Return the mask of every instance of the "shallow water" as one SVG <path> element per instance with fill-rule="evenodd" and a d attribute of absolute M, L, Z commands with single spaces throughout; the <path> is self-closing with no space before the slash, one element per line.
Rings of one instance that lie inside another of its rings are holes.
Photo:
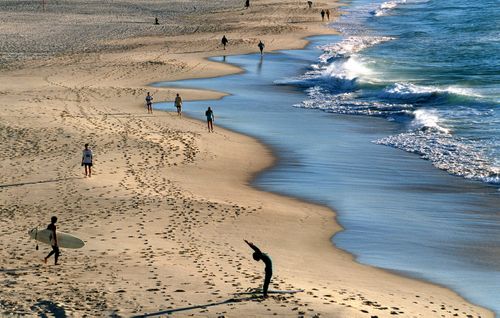
<path fill-rule="evenodd" d="M 345 15 L 331 26 L 340 30 L 343 36 L 340 41 L 326 44 L 318 62 L 313 64 L 311 69 L 299 77 L 285 79 L 280 82 L 297 84 L 307 90 L 309 98 L 295 106 L 337 113 L 384 117 L 407 126 L 404 132 L 379 138 L 376 142 L 421 155 L 439 168 L 460 176 L 489 183 L 500 184 L 500 112 L 498 106 L 500 95 L 500 7 L 499 1 L 481 0 L 473 2 L 462 0 L 351 0 L 345 10 Z"/>
<path fill-rule="evenodd" d="M 500 193 L 497 185 L 464 179 L 435 168 L 430 161 L 423 160 L 417 155 L 375 143 L 385 137 L 405 132 L 407 127 L 399 122 L 380 117 L 359 116 L 333 113 L 294 107 L 311 97 L 303 86 L 287 81 L 309 72 L 323 51 L 317 47 L 341 41 L 341 37 L 314 37 L 312 43 L 306 50 L 285 51 L 274 54 L 233 56 L 214 59 L 239 65 L 247 71 L 243 74 L 211 79 L 181 81 L 167 85 L 197 87 L 228 92 L 233 94 L 217 101 L 186 102 L 183 107 L 188 115 L 204 120 L 204 110 L 211 105 L 216 117 L 215 124 L 256 137 L 274 149 L 280 160 L 276 166 L 257 177 L 255 185 L 266 190 L 303 198 L 327 205 L 338 211 L 338 219 L 345 230 L 332 238 L 336 245 L 354 254 L 360 262 L 397 271 L 451 287 L 472 301 L 500 312 L 500 210 Z M 174 111 L 173 105 L 169 103 L 154 106 Z"/>

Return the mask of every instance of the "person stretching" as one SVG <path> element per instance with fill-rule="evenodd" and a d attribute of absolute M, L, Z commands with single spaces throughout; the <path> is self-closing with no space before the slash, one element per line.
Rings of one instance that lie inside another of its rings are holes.
<path fill-rule="evenodd" d="M 270 257 L 265 253 L 261 252 L 261 250 L 256 246 L 252 243 L 247 241 L 248 240 L 244 240 L 254 251 L 253 256 L 252 254 L 254 261 L 258 261 L 262 260 L 264 262 L 265 266 L 265 276 L 263 288 L 263 297 L 266 298 L 268 297 L 268 288 L 271 280 L 272 274 L 272 262 Z"/>
<path fill-rule="evenodd" d="M 47 263 L 48 258 L 54 254 L 55 254 L 55 265 L 58 265 L 58 260 L 60 253 L 58 245 L 57 237 L 56 232 L 56 227 L 55 223 L 57 222 L 57 217 L 52 215 L 51 222 L 47 227 L 47 230 L 53 231 L 50 235 L 50 239 L 52 248 L 52 250 L 44 259 L 44 263 Z"/>

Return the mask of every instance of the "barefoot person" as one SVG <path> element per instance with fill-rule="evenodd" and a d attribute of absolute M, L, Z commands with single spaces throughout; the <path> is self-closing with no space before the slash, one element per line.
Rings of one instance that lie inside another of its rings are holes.
<path fill-rule="evenodd" d="M 153 113 L 152 108 L 152 102 L 153 98 L 150 94 L 150 92 L 147 92 L 147 95 L 145 99 L 146 99 L 146 102 L 148 113 Z"/>
<path fill-rule="evenodd" d="M 213 132 L 213 127 L 214 115 L 212 110 L 209 106 L 205 113 L 207 120 L 208 131 L 211 132 Z"/>
<path fill-rule="evenodd" d="M 227 43 L 228 45 L 228 40 L 225 35 L 222 37 L 222 38 L 221 42 L 224 48 L 225 51 L 226 48 Z"/>
<path fill-rule="evenodd" d="M 91 177 L 91 172 L 92 174 L 91 168 L 93 164 L 93 153 L 91 149 L 89 149 L 89 145 L 87 142 L 83 151 L 82 160 L 82 166 L 84 166 L 85 170 L 85 176 Z"/>
<path fill-rule="evenodd" d="M 266 254 L 261 252 L 259 248 L 252 243 L 247 241 L 248 240 L 243 240 L 254 250 L 253 257 L 254 261 L 258 261 L 262 260 L 265 264 L 265 276 L 263 288 L 263 297 L 266 298 L 268 297 L 268 288 L 271 280 L 272 274 L 272 262 L 270 257 Z"/>
<path fill-rule="evenodd" d="M 177 92 L 176 97 L 174 103 L 175 106 L 177 110 L 178 115 L 181 116 L 182 116 L 182 103 L 183 103 L 182 99 L 178 93 Z"/>
<path fill-rule="evenodd" d="M 58 260 L 60 253 L 58 245 L 57 237 L 56 232 L 56 227 L 55 223 L 57 222 L 57 217 L 52 215 L 51 222 L 47 227 L 47 230 L 49 230 L 52 232 L 50 236 L 51 246 L 52 244 L 52 250 L 44 259 L 44 263 L 47 263 L 48 258 L 53 255 L 54 255 L 55 259 L 55 265 L 58 265 Z"/>
<path fill-rule="evenodd" d="M 260 54 L 263 55 L 263 50 L 265 46 L 263 42 L 261 41 L 259 41 L 258 46 L 260 50 Z"/>

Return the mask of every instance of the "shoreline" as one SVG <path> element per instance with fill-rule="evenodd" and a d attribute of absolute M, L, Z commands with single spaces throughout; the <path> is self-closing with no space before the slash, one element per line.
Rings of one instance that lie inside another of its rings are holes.
<path fill-rule="evenodd" d="M 12 269 L 14 274 L 0 276 L 8 288 L 0 305 L 0 310 L 14 312 L 31 306 L 32 313 L 38 310 L 49 311 L 51 307 L 37 299 L 36 290 L 51 282 L 45 295 L 54 304 L 64 303 L 64 311 L 70 314 L 94 313 L 139 314 L 198 304 L 199 314 L 210 316 L 261 316 L 273 313 L 282 316 L 317 314 L 345 317 L 363 317 L 375 313 L 380 317 L 391 317 L 391 311 L 402 314 L 432 314 L 431 309 L 426 310 L 413 304 L 415 290 L 429 301 L 433 297 L 463 311 L 478 313 L 483 317 L 491 315 L 490 311 L 462 303 L 463 298 L 449 289 L 390 274 L 381 269 L 355 263 L 352 255 L 335 247 L 329 238 L 341 228 L 327 207 L 311 204 L 297 199 L 253 189 L 251 182 L 263 167 L 270 168 L 277 163 L 270 149 L 256 139 L 226 130 L 209 137 L 204 132 L 204 123 L 187 124 L 169 114 L 148 116 L 139 110 L 145 90 L 144 80 L 149 77 L 161 78 L 168 72 L 147 66 L 137 71 L 133 80 L 127 68 L 135 66 L 135 58 L 147 61 L 151 55 L 145 50 L 104 54 L 97 59 L 103 64 L 87 65 L 94 57 L 71 57 L 64 66 L 66 74 L 56 65 L 34 76 L 29 68 L 6 72 L 2 77 L 10 80 L 0 96 L 2 104 L 15 106 L 1 111 L 1 127 L 7 141 L 2 151 L 12 156 L 1 167 L 7 172 L 1 184 L 20 184 L 30 180 L 27 192 L 21 187 L 5 188 L 0 192 L 6 203 L 0 223 L 20 230 L 2 234 L 2 269 Z M 60 268 L 37 266 L 29 274 L 17 269 L 33 264 L 33 253 L 28 247 L 20 248 L 25 226 L 42 222 L 55 210 L 60 211 L 62 230 L 78 233 L 88 244 L 88 249 L 65 253 Z M 208 304 L 260 283 L 261 266 L 252 261 L 246 246 L 227 244 L 241 238 L 258 239 L 255 243 L 277 256 L 277 268 L 272 289 L 304 288 L 306 292 L 296 295 L 273 297 L 265 303 L 253 298 L 242 300 L 229 308 L 209 308 Z M 74 158 L 78 156 L 80 140 L 90 140 L 96 147 L 96 175 L 90 179 L 83 179 Z M 200 68 L 177 76 L 202 76 L 200 69 L 215 74 L 228 69 L 205 60 Z M 191 99 L 222 98 L 221 93 L 190 90 L 178 90 Z M 176 90 L 156 88 L 155 93 L 171 99 Z M 41 167 L 35 163 L 47 157 L 49 148 L 51 160 Z M 307 259 L 324 256 L 320 264 L 308 264 Z M 124 248 L 111 248 L 115 239 L 126 244 Z M 201 57 L 195 56 L 185 63 L 197 64 Z M 29 113 L 34 117 L 32 122 L 24 122 Z M 286 225 L 277 229 L 273 221 Z M 323 250 L 339 252 L 322 255 Z M 332 267 L 339 268 L 340 273 L 332 273 Z M 132 40 L 137 41 L 156 42 L 150 39 Z M 46 179 L 52 187 L 43 187 Z M 34 302 L 26 306 L 27 299 Z"/>
<path fill-rule="evenodd" d="M 340 252 L 346 254 L 352 261 L 361 266 L 367 267 L 390 275 L 394 275 L 403 278 L 420 282 L 424 284 L 428 284 L 442 289 L 447 290 L 466 301 L 475 304 L 460 293 L 443 284 L 438 283 L 426 278 L 396 270 L 379 267 L 358 261 L 358 256 L 337 246 L 333 241 L 333 237 L 345 230 L 338 220 L 338 214 L 335 209 L 325 204 L 306 197 L 299 197 L 283 192 L 276 192 L 256 184 L 256 180 L 261 174 L 273 169 L 280 165 L 280 161 L 283 157 L 277 149 L 254 135 L 239 131 L 237 129 L 229 128 L 226 126 L 219 126 L 223 129 L 248 136 L 263 146 L 271 151 L 271 155 L 275 158 L 274 162 L 270 165 L 255 173 L 248 181 L 248 185 L 257 191 L 261 192 L 270 193 L 279 197 L 284 197 L 290 200 L 313 206 L 320 209 L 327 209 L 333 216 L 333 222 L 338 229 L 334 231 L 329 240 L 328 240 L 332 248 L 332 252 Z M 195 88 L 204 91 L 203 84 L 197 87 L 196 83 L 192 88 L 191 84 L 185 86 L 181 83 L 180 86 L 171 86 L 168 84 L 174 84 L 185 79 L 173 81 L 163 81 L 165 85 L 160 87 L 175 89 L 191 89 Z M 203 79 L 210 79 L 234 75 L 241 75 L 248 71 L 242 66 L 242 71 L 237 73 L 233 73 L 217 76 L 211 76 Z M 225 95 L 218 99 L 222 99 L 233 95 L 229 89 L 228 91 L 223 91 Z M 188 117 L 192 119 L 199 121 L 204 125 L 203 121 L 195 117 Z M 252 55 L 257 53 L 244 53 L 236 55 Z M 234 67 L 241 67 L 237 64 L 230 64 Z M 156 82 L 151 85 L 157 85 L 163 82 Z M 221 56 L 209 56 L 208 59 Z M 211 101 L 211 99 L 203 99 L 202 101 Z M 301 50 L 301 48 L 297 48 L 292 50 Z M 192 80 L 190 77 L 184 80 Z M 305 38 L 315 37 L 313 35 Z M 171 112 L 163 109 L 161 111 Z M 230 62 L 219 62 L 222 63 L 232 63 Z"/>

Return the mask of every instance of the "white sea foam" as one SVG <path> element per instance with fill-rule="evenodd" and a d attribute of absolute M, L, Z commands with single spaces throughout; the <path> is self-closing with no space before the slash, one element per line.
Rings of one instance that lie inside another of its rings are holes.
<path fill-rule="evenodd" d="M 396 83 L 391 86 L 385 89 L 381 96 L 385 98 L 394 98 L 406 100 L 416 100 L 429 97 L 435 96 L 438 94 L 451 94 L 478 98 L 483 97 L 472 89 L 468 88 L 453 86 L 442 87 L 434 86 L 423 86 L 410 83 Z"/>
<path fill-rule="evenodd" d="M 313 109 L 317 109 L 332 113 L 360 115 L 377 116 L 384 116 L 400 114 L 411 114 L 412 105 L 406 104 L 394 104 L 379 102 L 370 102 L 357 99 L 357 93 L 353 92 L 347 92 L 336 94 L 329 93 L 319 86 L 315 86 L 306 90 L 310 98 L 300 103 L 295 105 L 295 107 Z"/>
<path fill-rule="evenodd" d="M 372 15 L 377 16 L 385 16 L 389 14 L 393 10 L 397 7 L 402 4 L 411 3 L 425 3 L 429 1 L 427 0 L 391 0 L 393 1 L 388 1 L 384 2 L 376 9 L 372 12 Z"/>
<path fill-rule="evenodd" d="M 367 48 L 371 47 L 380 43 L 386 42 L 394 39 L 393 37 L 381 36 L 349 36 L 341 41 L 330 45 L 326 45 L 321 47 L 324 52 L 319 59 L 321 63 L 328 63 L 333 57 L 344 56 L 349 56 L 353 54 L 357 53 Z"/>
<path fill-rule="evenodd" d="M 450 134 L 450 130 L 448 128 L 444 127 L 442 119 L 441 119 L 437 110 L 429 109 L 418 109 L 413 112 L 414 116 L 414 119 L 411 124 L 414 129 L 429 130 L 427 129 L 438 131 L 445 134 Z"/>
<path fill-rule="evenodd" d="M 482 148 L 468 140 L 464 139 L 434 130 L 416 130 L 400 134 L 383 138 L 375 141 L 375 143 L 395 147 L 413 153 L 418 154 L 424 159 L 430 160 L 434 166 L 455 175 L 464 177 L 470 179 L 496 184 L 500 184 L 500 167 L 496 166 L 494 162 L 485 152 Z"/>
<path fill-rule="evenodd" d="M 406 3 L 406 0 L 400 0 L 398 1 L 388 1 L 381 4 L 373 13 L 373 15 L 378 16 L 383 16 L 388 14 L 389 12 L 390 11 L 395 8 L 400 4 L 402 3 Z"/>
<path fill-rule="evenodd" d="M 370 77 L 374 72 L 368 67 L 368 63 L 364 60 L 355 55 L 353 55 L 347 58 L 337 60 L 324 68 L 320 72 L 323 77 L 332 77 L 344 80 L 351 81 L 356 79 L 365 77 L 366 78 Z"/>

